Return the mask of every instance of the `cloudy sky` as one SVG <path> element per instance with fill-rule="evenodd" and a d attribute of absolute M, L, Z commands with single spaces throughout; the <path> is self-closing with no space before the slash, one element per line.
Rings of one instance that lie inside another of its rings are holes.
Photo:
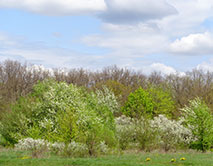
<path fill-rule="evenodd" d="M 120 67 L 125 67 L 142 71 L 146 73 L 156 70 L 168 74 L 178 71 L 182 72 L 191 70 L 195 68 L 200 69 L 213 71 L 213 0 L 0 0 L 0 62 L 6 59 L 17 60 L 21 62 L 27 62 L 47 67 L 72 68 L 84 68 L 94 70 L 115 64 Z"/>

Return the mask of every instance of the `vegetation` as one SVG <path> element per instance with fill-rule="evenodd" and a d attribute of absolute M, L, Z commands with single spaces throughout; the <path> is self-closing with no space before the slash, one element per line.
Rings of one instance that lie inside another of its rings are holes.
<path fill-rule="evenodd" d="M 213 73 L 205 73 L 201 71 L 196 71 L 188 72 L 185 76 L 173 75 L 165 76 L 155 72 L 148 76 L 125 69 L 120 69 L 115 66 L 109 67 L 97 72 L 86 71 L 82 69 L 64 70 L 55 69 L 50 71 L 38 67 L 27 65 L 23 65 L 18 62 L 10 61 L 6 61 L 0 64 L 0 144 L 5 147 L 14 148 L 13 150 L 30 151 L 33 158 L 38 158 L 47 153 L 67 157 L 79 157 L 98 156 L 110 154 L 118 154 L 125 150 L 135 150 L 149 152 L 157 150 L 171 151 L 195 149 L 202 152 L 211 151 L 213 148 L 213 107 L 212 103 L 213 85 Z M 172 161 L 176 162 L 174 158 Z"/>
<path fill-rule="evenodd" d="M 102 157 L 92 158 L 64 158 L 57 156 L 49 155 L 41 159 L 30 158 L 26 152 L 2 151 L 0 154 L 0 165 L 9 166 L 13 165 L 14 166 L 24 165 L 29 166 L 50 166 L 48 165 L 55 166 L 91 166 L 89 165 L 98 166 L 115 166 L 113 165 L 120 166 L 144 166 L 148 165 L 153 166 L 178 165 L 187 166 L 212 166 L 213 158 L 212 154 L 189 153 L 185 153 L 179 154 L 180 153 L 165 154 L 159 153 L 161 154 L 155 153 L 145 153 L 117 155 L 111 155 Z M 171 162 L 173 158 L 176 161 Z"/>
<path fill-rule="evenodd" d="M 194 137 L 195 137 L 193 142 L 191 143 L 191 147 L 199 150 L 203 151 L 203 152 L 210 149 L 212 147 L 213 139 L 213 117 L 209 109 L 206 105 L 206 104 L 202 102 L 199 98 L 195 98 L 197 99 L 190 101 L 190 105 L 182 109 L 185 117 L 185 123 L 188 128 L 192 131 Z"/>

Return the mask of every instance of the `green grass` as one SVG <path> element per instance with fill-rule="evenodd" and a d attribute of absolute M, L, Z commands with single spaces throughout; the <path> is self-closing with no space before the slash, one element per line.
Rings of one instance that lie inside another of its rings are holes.
<path fill-rule="evenodd" d="M 131 154 L 115 155 L 111 155 L 102 157 L 94 158 L 65 158 L 57 156 L 48 156 L 44 158 L 40 159 L 20 159 L 24 156 L 26 156 L 26 152 L 16 152 L 9 150 L 5 150 L 0 152 L 0 166 L 165 166 L 169 165 L 182 166 L 213 166 L 213 153 L 173 153 L 162 154 L 158 153 L 145 153 Z M 173 158 L 176 158 L 176 162 L 172 163 L 169 161 Z M 152 160 L 148 162 L 145 161 L 148 156 Z M 187 159 L 184 161 L 180 161 L 181 156 Z"/>

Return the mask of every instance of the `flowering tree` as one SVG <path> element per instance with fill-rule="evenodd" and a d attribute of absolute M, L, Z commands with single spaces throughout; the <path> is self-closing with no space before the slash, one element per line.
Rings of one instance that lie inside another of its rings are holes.
<path fill-rule="evenodd" d="M 71 84 L 69 85 L 63 82 L 58 83 L 54 81 L 44 81 L 34 86 L 33 93 L 17 102 L 14 106 L 12 112 L 6 116 L 2 122 L 1 133 L 7 140 L 13 144 L 23 138 L 30 137 L 36 139 L 44 139 L 53 142 L 62 142 L 69 143 L 73 141 L 84 143 L 88 146 L 89 151 L 92 156 L 95 150 L 95 146 L 104 141 L 107 145 L 113 146 L 115 139 L 114 133 L 115 131 L 114 112 L 118 111 L 118 104 L 114 95 L 111 91 L 104 87 L 104 91 L 89 92 L 82 88 L 80 88 Z"/>

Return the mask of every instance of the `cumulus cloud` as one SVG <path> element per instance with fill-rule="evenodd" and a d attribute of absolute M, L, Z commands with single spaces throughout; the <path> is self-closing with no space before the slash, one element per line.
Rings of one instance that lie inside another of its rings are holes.
<path fill-rule="evenodd" d="M 153 0 L 0 0 L 0 8 L 12 8 L 21 9 L 36 13 L 47 15 L 66 15 L 85 14 L 89 14 L 93 13 L 98 15 L 98 17 L 105 21 L 113 23 L 127 23 L 140 22 L 146 20 L 163 18 L 164 17 L 176 13 L 175 8 L 170 5 L 164 0 L 157 0 L 159 1 Z"/>
<path fill-rule="evenodd" d="M 110 51 L 103 55 L 98 56 L 94 55 L 86 55 L 65 50 L 61 48 L 60 49 L 48 48 L 44 46 L 42 48 L 27 49 L 23 46 L 16 46 L 23 42 L 10 40 L 7 36 L 0 34 L 0 56 L 9 57 L 17 57 L 48 65 L 65 66 L 69 66 L 73 67 L 80 66 L 91 66 L 95 68 L 109 65 L 112 62 L 121 66 L 135 66 L 138 68 L 143 65 L 143 60 L 149 60 L 149 65 L 144 65 L 150 70 L 158 69 L 165 73 L 174 73 L 176 70 L 172 67 L 157 63 L 151 64 L 158 59 L 153 55 L 161 56 L 170 53 L 189 55 L 208 55 L 213 53 L 213 34 L 204 31 L 210 31 L 202 27 L 202 22 L 213 15 L 212 8 L 213 4 L 213 0 L 123 0 L 0 0 L 0 8 L 12 8 L 24 10 L 45 15 L 67 15 L 90 14 L 101 19 L 104 23 L 102 25 L 102 30 L 100 34 L 93 34 L 85 36 L 81 41 L 88 46 L 106 48 Z M 197 67 L 209 68 L 210 64 L 201 64 Z M 52 36 L 60 37 L 60 32 L 55 32 Z M 170 41 L 175 40 L 170 45 Z M 172 64 L 171 58 L 169 62 Z M 179 61 L 183 60 L 180 57 Z M 76 66 L 71 65 L 76 64 Z"/>
<path fill-rule="evenodd" d="M 201 70 L 205 72 L 213 72 L 213 61 L 212 59 L 209 63 L 205 62 L 202 63 L 197 65 L 196 68 L 196 69 Z"/>
<path fill-rule="evenodd" d="M 213 54 L 213 36 L 211 33 L 207 32 L 203 33 L 191 34 L 185 37 L 183 37 L 180 39 L 175 40 L 172 44 L 171 42 L 170 48 L 173 53 L 189 55 L 200 55 Z"/>
<path fill-rule="evenodd" d="M 155 72 L 153 71 L 159 72 L 164 75 L 177 74 L 181 76 L 184 76 L 185 74 L 184 72 L 180 72 L 174 69 L 173 67 L 165 65 L 166 64 L 158 63 L 152 63 L 151 65 L 147 66 L 144 68 L 143 67 L 143 71 L 146 71 L 148 73 Z"/>
<path fill-rule="evenodd" d="M 167 3 L 165 0 L 114 0 L 105 0 L 106 6 L 107 6 L 107 10 L 99 15 L 100 18 L 107 22 L 119 24 L 120 23 L 135 23 L 143 21 L 155 19 L 159 19 L 169 15 L 175 14 L 177 13 L 175 8 Z"/>
<path fill-rule="evenodd" d="M 91 13 L 97 12 L 105 10 L 106 6 L 104 0 L 0 0 L 0 7 L 3 8 L 12 8 L 21 9 L 36 13 L 47 15 L 69 15 Z"/>
<path fill-rule="evenodd" d="M 156 21 L 158 25 L 165 34 L 165 35 L 169 36 L 174 39 L 174 38 L 178 38 L 182 36 L 186 36 L 189 34 L 193 34 L 195 33 L 207 31 L 202 25 L 203 22 L 208 18 L 213 16 L 213 1 L 211 0 L 169 0 L 169 2 L 178 12 L 178 14 L 170 16 L 171 17 L 166 17 L 160 20 L 156 20 Z"/>
<path fill-rule="evenodd" d="M 115 56 L 132 57 L 142 57 L 142 56 L 158 52 L 164 50 L 164 48 L 166 48 L 168 43 L 167 38 L 159 33 L 158 29 L 154 26 L 147 24 L 131 25 L 123 25 L 105 24 L 103 29 L 105 33 L 101 35 L 100 34 L 94 35 L 89 35 L 83 38 L 82 41 L 88 45 L 98 47 L 110 49 L 114 55 Z"/>

